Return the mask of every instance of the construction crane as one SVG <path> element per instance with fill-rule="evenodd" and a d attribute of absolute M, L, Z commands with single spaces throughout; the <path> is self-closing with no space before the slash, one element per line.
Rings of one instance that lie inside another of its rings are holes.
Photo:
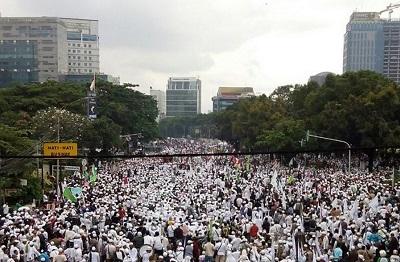
<path fill-rule="evenodd" d="M 389 13 L 389 22 L 391 19 L 391 15 L 394 11 L 394 9 L 400 8 L 400 3 L 394 4 L 390 3 L 392 4 L 390 4 L 386 7 L 387 8 L 383 10 L 378 13 L 381 14 L 387 12 Z"/>

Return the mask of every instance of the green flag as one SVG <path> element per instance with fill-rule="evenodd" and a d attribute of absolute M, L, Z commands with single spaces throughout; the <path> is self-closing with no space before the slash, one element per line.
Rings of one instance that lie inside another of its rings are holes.
<path fill-rule="evenodd" d="M 395 169 L 393 166 L 392 181 L 392 186 L 394 186 L 399 180 L 400 182 L 400 169 Z"/>
<path fill-rule="evenodd" d="M 246 163 L 246 170 L 249 171 L 250 171 L 251 167 L 251 161 L 250 156 L 247 156 L 246 159 L 247 160 Z"/>
<path fill-rule="evenodd" d="M 70 187 L 68 187 L 64 190 L 63 195 L 66 199 L 71 201 L 72 202 L 76 202 L 77 200 L 75 196 L 73 194 Z"/>
<path fill-rule="evenodd" d="M 83 171 L 83 176 L 85 180 L 89 180 L 89 175 L 87 171 L 85 171 L 87 170 Z"/>
<path fill-rule="evenodd" d="M 92 170 L 90 178 L 90 183 L 93 183 L 97 181 L 97 169 L 93 164 L 92 166 Z"/>
<path fill-rule="evenodd" d="M 295 183 L 295 177 L 294 179 L 293 175 L 290 175 L 287 182 L 288 182 L 289 185 L 291 185 Z"/>

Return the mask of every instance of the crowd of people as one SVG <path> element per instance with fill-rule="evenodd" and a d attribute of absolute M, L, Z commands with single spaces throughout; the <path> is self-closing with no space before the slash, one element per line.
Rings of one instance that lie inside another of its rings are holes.
<path fill-rule="evenodd" d="M 391 182 L 392 169 L 379 168 L 374 172 L 353 168 L 351 174 L 343 169 L 343 159 L 326 159 L 327 165 L 316 167 L 302 157 L 293 161 L 287 166 L 270 156 L 236 156 L 232 155 L 167 158 L 138 158 L 116 162 L 102 163 L 95 183 L 83 182 L 73 177 L 67 179 L 64 186 L 83 189 L 75 201 L 64 199 L 53 209 L 22 207 L 14 211 L 5 204 L 1 210 L 0 227 L 0 262 L 37 261 L 71 262 L 86 261 L 96 262 L 111 261 L 133 262 L 140 261 L 191 262 L 229 262 L 244 261 L 259 262 L 282 261 L 320 262 L 337 261 L 398 262 L 400 214 L 399 205 L 400 189 Z M 169 139 L 160 143 L 164 153 L 211 152 L 231 152 L 232 148 L 228 144 L 212 140 Z"/>

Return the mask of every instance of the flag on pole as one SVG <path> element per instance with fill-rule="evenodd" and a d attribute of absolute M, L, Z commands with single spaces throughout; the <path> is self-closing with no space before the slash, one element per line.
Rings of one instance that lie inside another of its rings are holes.
<path fill-rule="evenodd" d="M 246 170 L 249 171 L 250 171 L 251 167 L 251 161 L 250 156 L 247 156 L 246 159 Z"/>
<path fill-rule="evenodd" d="M 368 205 L 371 211 L 372 210 L 374 212 L 376 212 L 378 208 L 379 204 L 378 196 L 375 196 L 369 203 Z"/>
<path fill-rule="evenodd" d="M 293 175 L 290 175 L 288 178 L 288 182 L 287 180 L 288 185 L 293 185 L 295 182 L 295 177 L 294 179 Z"/>
<path fill-rule="evenodd" d="M 89 180 L 89 175 L 87 171 L 85 171 L 87 170 L 83 171 L 83 176 L 85 180 Z"/>
<path fill-rule="evenodd" d="M 95 75 L 94 73 L 94 77 L 91 83 L 89 90 L 93 92 L 95 91 L 95 78 L 96 80 Z"/>
<path fill-rule="evenodd" d="M 97 181 L 97 170 L 95 166 L 96 165 L 92 165 L 92 171 L 91 171 L 92 173 L 90 177 L 90 183 L 93 183 Z"/>
<path fill-rule="evenodd" d="M 350 213 L 352 219 L 354 220 L 358 219 L 358 210 L 359 202 L 360 201 L 356 200 L 353 205 Z"/>
<path fill-rule="evenodd" d="M 73 193 L 72 192 L 70 187 L 68 187 L 64 190 L 63 194 L 64 198 L 72 202 L 76 202 L 77 200 Z"/>

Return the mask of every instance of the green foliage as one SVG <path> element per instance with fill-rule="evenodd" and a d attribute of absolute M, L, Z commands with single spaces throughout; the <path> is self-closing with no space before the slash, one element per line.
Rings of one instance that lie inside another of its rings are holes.
<path fill-rule="evenodd" d="M 26 132 L 22 130 L 18 130 L 17 128 L 8 126 L 0 123 L 0 156 L 3 155 L 15 155 L 32 146 L 33 142 L 27 137 L 27 133 Z"/>
<path fill-rule="evenodd" d="M 11 85 L 0 89 L 0 155 L 33 155 L 36 151 L 36 143 L 43 141 L 57 141 L 58 118 L 60 129 L 60 141 L 77 141 L 80 150 L 87 149 L 93 154 L 112 154 L 121 146 L 120 134 L 142 133 L 145 139 L 150 140 L 158 135 L 158 127 L 155 120 L 158 114 L 155 100 L 150 96 L 129 89 L 129 85 L 123 86 L 115 86 L 110 83 L 101 81 L 96 81 L 98 119 L 91 121 L 86 117 L 86 94 L 89 84 L 63 83 L 48 81 L 48 82 L 23 85 Z M 17 183 L 20 178 L 27 177 L 30 181 L 33 169 L 34 159 L 3 159 L 0 163 L 0 188 L 4 188 Z M 28 187 L 18 193 L 15 197 L 26 200 L 39 196 L 40 192 L 34 180 Z"/>
<path fill-rule="evenodd" d="M 111 120 L 105 117 L 101 117 L 91 122 L 83 131 L 82 138 L 82 142 L 81 146 L 89 149 L 91 155 L 101 154 L 102 155 L 109 155 L 114 150 L 121 146 L 121 142 L 120 137 L 121 127 L 116 124 Z M 96 149 L 101 149 L 101 151 L 97 153 Z"/>
<path fill-rule="evenodd" d="M 123 134 L 141 133 L 146 140 L 150 140 L 158 135 L 158 130 L 156 120 L 158 113 L 156 101 L 150 96 L 141 93 L 123 86 L 115 86 L 108 83 L 103 83 L 98 90 L 98 105 L 99 115 L 109 118 L 116 124 L 120 126 Z"/>
<path fill-rule="evenodd" d="M 82 133 L 89 123 L 86 119 L 86 92 L 88 84 L 63 83 L 48 81 L 49 82 L 24 85 L 18 85 L 0 89 L 0 122 L 21 129 L 31 129 L 33 139 L 40 139 L 44 137 L 49 137 L 56 140 L 57 114 L 55 108 L 63 109 L 60 121 L 60 134 L 61 140 L 79 140 Z M 114 128 L 122 134 L 142 133 L 146 141 L 158 136 L 158 128 L 155 120 L 158 114 L 156 102 L 152 97 L 130 89 L 129 86 L 116 86 L 104 81 L 96 81 L 98 116 L 109 119 L 100 121 L 108 121 Z M 114 137 L 111 140 L 113 145 L 118 145 L 119 135 L 112 130 L 108 129 Z M 99 133 L 106 134 L 101 130 L 94 130 Z"/>
<path fill-rule="evenodd" d="M 72 113 L 64 109 L 60 109 L 53 107 L 43 110 L 38 111 L 32 119 L 32 129 L 34 136 L 40 140 L 45 141 L 57 141 L 58 133 L 60 137 L 60 141 L 82 141 L 82 133 L 85 128 L 89 125 L 90 121 L 87 117 L 79 114 Z"/>
<path fill-rule="evenodd" d="M 299 148 L 299 142 L 304 136 L 304 123 L 302 120 L 284 119 L 285 120 L 279 121 L 273 129 L 264 131 L 263 134 L 257 137 L 256 148 L 262 150 L 267 150 L 271 148 L 278 150 L 293 150 Z"/>
<path fill-rule="evenodd" d="M 368 71 L 346 73 L 342 75 L 328 75 L 325 84 L 320 87 L 314 81 L 305 85 L 285 86 L 279 87 L 268 96 L 264 95 L 242 100 L 222 112 L 210 114 L 191 119 L 169 119 L 160 123 L 161 136 L 182 136 L 183 132 L 201 120 L 204 126 L 215 128 L 212 136 L 228 141 L 243 149 L 250 150 L 290 150 L 299 149 L 301 145 L 299 141 L 305 137 L 306 130 L 310 130 L 314 133 L 321 135 L 348 141 L 354 146 L 368 147 L 379 146 L 400 145 L 400 90 L 393 82 L 376 73 Z M 322 147 L 336 147 L 341 146 L 333 142 L 322 142 L 313 140 L 306 144 L 307 148 Z"/>

